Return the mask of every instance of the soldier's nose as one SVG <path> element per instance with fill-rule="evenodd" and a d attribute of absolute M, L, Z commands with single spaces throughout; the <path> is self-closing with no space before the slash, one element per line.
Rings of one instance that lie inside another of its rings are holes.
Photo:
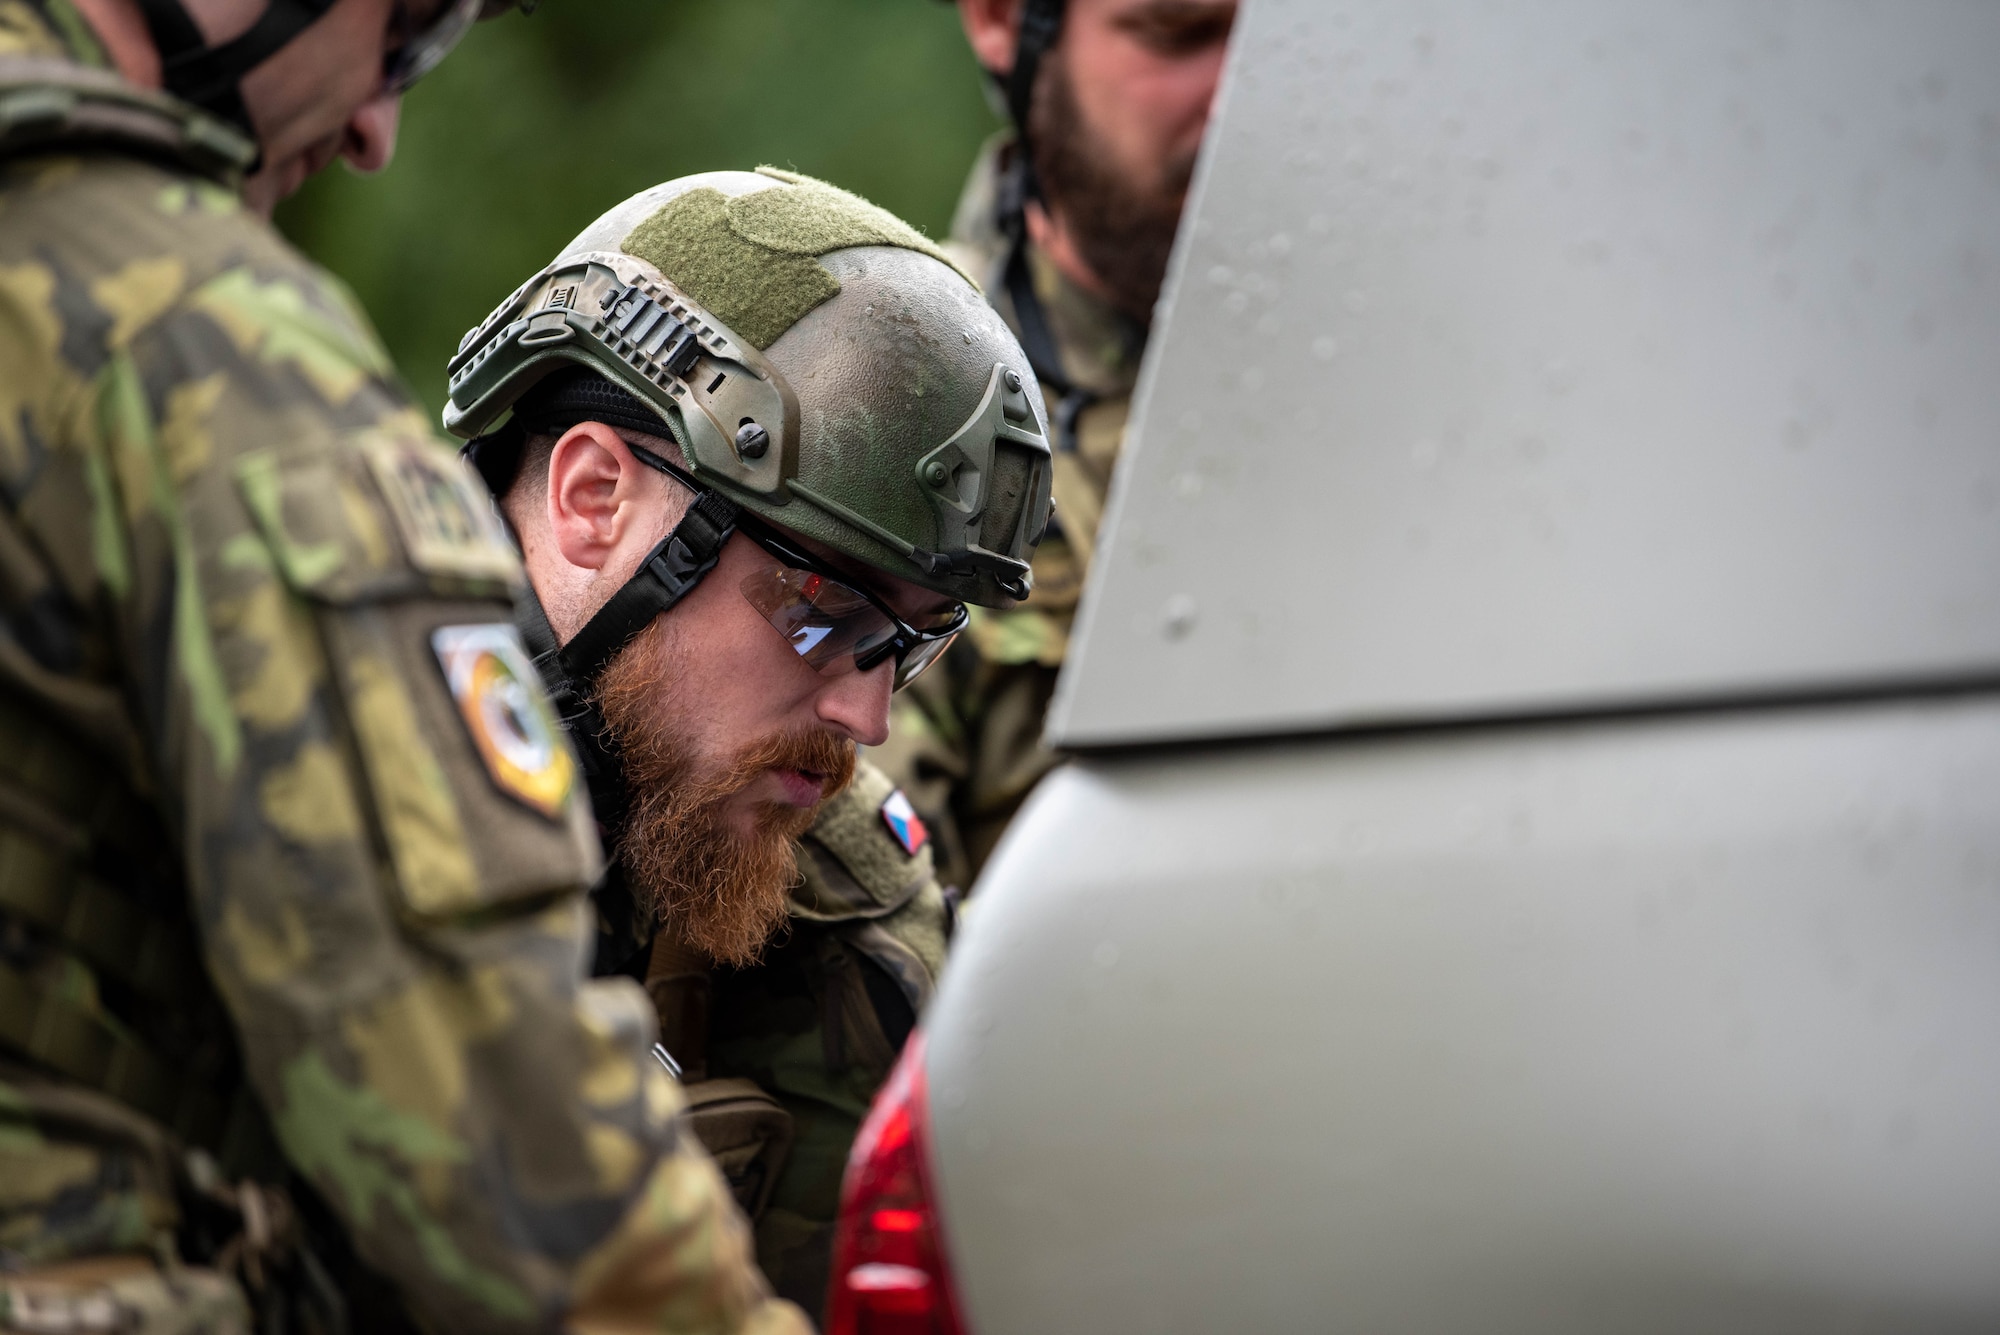
<path fill-rule="evenodd" d="M 363 104 L 349 119 L 345 128 L 341 154 L 355 170 L 364 173 L 378 172 L 390 164 L 395 150 L 400 114 L 400 95 L 383 95 Z"/>
<path fill-rule="evenodd" d="M 816 713 L 823 722 L 838 729 L 863 746 L 879 746 L 888 738 L 890 698 L 893 690 L 895 666 L 892 658 L 866 672 L 849 672 L 824 678 L 816 699 Z"/>

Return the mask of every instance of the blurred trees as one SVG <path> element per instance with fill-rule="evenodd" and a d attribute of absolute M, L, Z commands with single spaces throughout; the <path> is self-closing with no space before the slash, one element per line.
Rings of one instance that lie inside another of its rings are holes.
<path fill-rule="evenodd" d="M 952 6 L 931 0 L 543 0 L 536 12 L 479 25 L 454 55 L 407 97 L 399 153 L 385 174 L 364 179 L 336 166 L 279 210 L 282 230 L 353 286 L 378 324 L 403 373 L 432 414 L 443 407 L 445 365 L 462 335 L 602 210 L 653 183 L 696 171 L 774 163 L 819 176 L 862 194 L 940 236 L 978 143 L 994 127 Z"/>

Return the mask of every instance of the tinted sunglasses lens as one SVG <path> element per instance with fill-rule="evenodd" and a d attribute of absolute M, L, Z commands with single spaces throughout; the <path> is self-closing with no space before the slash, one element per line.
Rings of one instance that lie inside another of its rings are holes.
<path fill-rule="evenodd" d="M 911 683 L 942 656 L 956 638 L 957 632 L 936 639 L 920 642 L 914 646 L 904 658 L 897 672 L 896 688 L 901 689 Z"/>
<path fill-rule="evenodd" d="M 783 567 L 753 575 L 741 586 L 745 599 L 783 636 L 809 665 L 820 671 L 843 671 L 853 668 L 857 657 L 893 638 L 896 630 L 887 617 L 863 596 L 836 581 L 808 571 Z"/>
<path fill-rule="evenodd" d="M 425 30 L 412 34 L 400 41 L 386 56 L 384 62 L 384 91 L 391 94 L 401 94 L 437 66 L 462 39 L 476 21 L 484 0 L 451 0 Z"/>

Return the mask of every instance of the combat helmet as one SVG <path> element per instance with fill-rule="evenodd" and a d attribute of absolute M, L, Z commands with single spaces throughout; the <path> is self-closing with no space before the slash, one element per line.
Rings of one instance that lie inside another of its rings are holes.
<path fill-rule="evenodd" d="M 555 384 L 589 392 L 601 411 L 571 414 L 673 438 L 686 462 L 672 469 L 699 493 L 682 526 L 712 529 L 741 513 L 956 601 L 1001 607 L 1031 591 L 1030 556 L 1050 517 L 1051 460 L 1042 402 L 1019 344 L 970 278 L 920 232 L 854 195 L 795 173 L 766 169 L 687 176 L 644 191 L 603 214 L 466 336 L 449 367 L 445 429 L 471 441 L 466 454 L 497 494 L 510 483 L 525 431 L 515 419 Z M 619 643 L 675 600 L 704 572 L 692 538 L 678 550 L 665 538 L 628 584 L 605 606 L 632 603 Z"/>

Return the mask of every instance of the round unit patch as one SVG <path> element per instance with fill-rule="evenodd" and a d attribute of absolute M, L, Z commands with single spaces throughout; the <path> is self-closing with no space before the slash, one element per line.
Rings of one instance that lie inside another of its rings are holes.
<path fill-rule="evenodd" d="M 551 818 L 560 817 L 575 784 L 575 762 L 544 697 L 539 678 L 514 626 L 502 623 L 442 627 L 430 639 L 461 715 L 492 780 L 504 793 Z"/>

